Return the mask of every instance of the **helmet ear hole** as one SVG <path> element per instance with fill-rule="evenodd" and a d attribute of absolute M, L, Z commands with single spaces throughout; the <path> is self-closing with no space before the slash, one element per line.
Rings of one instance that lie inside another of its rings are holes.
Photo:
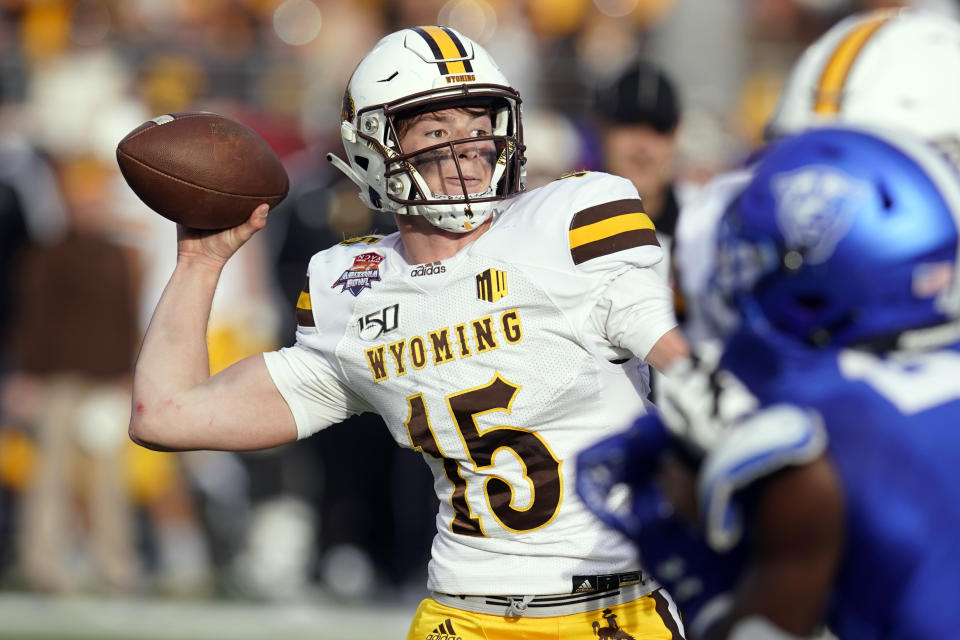
<path fill-rule="evenodd" d="M 888 212 L 893 209 L 894 202 L 888 186 L 885 182 L 882 181 L 877 184 L 877 189 L 880 196 L 883 209 Z"/>
<path fill-rule="evenodd" d="M 368 198 L 375 208 L 380 209 L 382 206 L 382 199 L 379 193 L 372 187 L 368 187 Z"/>
<path fill-rule="evenodd" d="M 796 296 L 795 300 L 798 307 L 808 313 L 815 314 L 822 313 L 828 306 L 828 301 L 826 297 L 822 295 L 817 295 L 805 294 Z"/>
<path fill-rule="evenodd" d="M 361 168 L 365 171 L 367 171 L 369 167 L 369 163 L 368 159 L 362 156 L 356 155 L 353 158 L 355 163 Z"/>

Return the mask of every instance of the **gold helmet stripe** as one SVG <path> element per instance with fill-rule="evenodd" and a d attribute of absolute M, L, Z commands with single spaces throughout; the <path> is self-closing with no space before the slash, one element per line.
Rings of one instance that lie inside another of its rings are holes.
<path fill-rule="evenodd" d="M 412 28 L 427 42 L 439 62 L 438 65 L 441 75 L 460 74 L 472 72 L 472 66 L 469 61 L 464 59 L 468 54 L 463 44 L 454 32 L 444 27 L 430 26 Z"/>
<path fill-rule="evenodd" d="M 814 96 L 814 112 L 819 114 L 833 115 L 839 112 L 845 84 L 856 59 L 869 40 L 878 30 L 899 12 L 893 11 L 879 11 L 874 15 L 865 19 L 850 31 L 836 48 L 824 68 Z"/>

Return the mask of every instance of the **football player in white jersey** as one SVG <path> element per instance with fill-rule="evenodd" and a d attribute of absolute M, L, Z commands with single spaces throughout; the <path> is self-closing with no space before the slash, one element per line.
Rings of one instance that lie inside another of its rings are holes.
<path fill-rule="evenodd" d="M 397 444 L 419 450 L 433 471 L 440 504 L 427 584 L 432 594 L 417 611 L 407 638 L 505 638 L 682 637 L 682 626 L 670 597 L 642 573 L 630 542 L 600 524 L 583 506 L 573 488 L 575 453 L 645 411 L 649 363 L 661 370 L 687 351 L 672 314 L 670 289 L 651 268 L 663 257 L 652 225 L 631 182 L 603 173 L 579 173 L 525 192 L 520 98 L 482 47 L 450 28 L 421 26 L 387 35 L 357 66 L 344 96 L 341 131 L 347 159 L 328 157 L 360 187 L 360 198 L 372 208 L 395 214 L 399 233 L 351 239 L 313 256 L 298 306 L 297 345 L 247 359 L 209 378 L 204 333 L 211 300 L 223 263 L 266 221 L 266 205 L 257 208 L 245 224 L 214 234 L 179 228 L 179 260 L 145 338 L 135 374 L 131 438 L 147 446 L 168 449 L 257 449 L 291 442 L 366 410 L 381 414 Z M 363 467 L 363 450 L 341 452 Z"/>
<path fill-rule="evenodd" d="M 831 123 L 902 128 L 931 141 L 955 158 L 960 152 L 960 84 L 948 80 L 960 75 L 960 23 L 945 15 L 902 8 L 877 10 L 855 14 L 836 24 L 806 49 L 794 66 L 764 134 L 769 139 L 800 131 L 810 126 Z M 711 276 L 716 270 L 713 261 L 717 225 L 725 209 L 752 177 L 751 162 L 744 168 L 719 175 L 706 186 L 695 199 L 681 209 L 676 230 L 674 258 L 688 316 L 683 329 L 692 342 L 699 343 L 714 336 L 717 328 L 708 326 L 701 305 L 716 302 L 703 294 L 711 290 Z"/>

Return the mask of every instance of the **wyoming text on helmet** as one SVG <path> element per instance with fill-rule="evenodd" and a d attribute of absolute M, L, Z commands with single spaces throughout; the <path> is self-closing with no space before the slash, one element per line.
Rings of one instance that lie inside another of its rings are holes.
<path fill-rule="evenodd" d="M 519 95 L 509 84 L 491 57 L 481 46 L 449 27 L 427 26 L 400 30 L 384 37 L 358 65 L 349 82 L 343 100 L 341 135 L 347 158 L 346 162 L 331 154 L 326 157 L 360 187 L 359 197 L 367 206 L 382 211 L 424 217 L 432 224 L 446 231 L 466 232 L 487 221 L 497 202 L 523 190 L 525 179 Z M 467 139 L 450 140 L 408 153 L 401 146 L 398 122 L 421 112 L 458 107 L 488 109 L 493 131 Z M 457 155 L 466 143 L 492 142 L 490 185 L 476 193 L 470 193 Z M 432 191 L 418 166 L 439 155 L 455 162 L 460 184 L 459 194 L 442 194 Z"/>

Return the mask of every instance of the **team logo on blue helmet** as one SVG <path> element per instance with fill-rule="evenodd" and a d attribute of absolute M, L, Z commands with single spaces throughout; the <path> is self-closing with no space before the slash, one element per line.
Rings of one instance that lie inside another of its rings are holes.
<path fill-rule="evenodd" d="M 812 264 L 822 263 L 831 256 L 838 242 L 850 229 L 857 211 L 865 202 L 870 193 L 868 184 L 830 166 L 811 166 L 774 175 L 771 181 L 776 202 L 775 214 L 788 248 L 801 251 L 805 262 Z"/>

